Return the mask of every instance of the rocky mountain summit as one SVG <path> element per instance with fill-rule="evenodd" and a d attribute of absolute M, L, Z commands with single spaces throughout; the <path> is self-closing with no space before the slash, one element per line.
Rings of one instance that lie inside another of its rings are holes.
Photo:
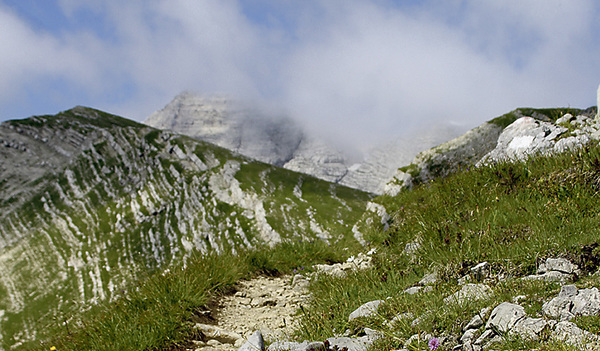
<path fill-rule="evenodd" d="M 40 116 L 3 122 L 0 126 L 0 175 L 0 349 L 18 345 L 36 337 L 35 321 L 69 315 L 70 311 L 85 309 L 102 300 L 117 298 L 124 293 L 122 289 L 143 276 L 182 262 L 195 253 L 230 252 L 271 245 L 286 240 L 298 239 L 334 241 L 356 235 L 354 225 L 363 212 L 371 195 L 249 159 L 208 143 L 153 128 L 90 108 L 77 107 L 54 116 Z"/>
<path fill-rule="evenodd" d="M 439 177 L 443 177 L 460 169 L 507 160 L 521 160 L 528 156 L 541 153 L 558 152 L 580 147 L 592 140 L 600 140 L 600 120 L 596 117 L 597 109 L 593 107 L 585 110 L 575 109 L 540 109 L 520 108 L 487 122 L 459 137 L 431 149 L 419 153 L 413 160 L 411 164 L 398 169 L 392 180 L 386 184 L 385 193 L 391 195 L 397 194 L 402 188 L 409 188 L 415 183 L 424 183 Z"/>
<path fill-rule="evenodd" d="M 182 93 L 166 106 L 148 117 L 145 123 L 156 128 L 169 130 L 212 143 L 252 158 L 291 170 L 312 175 L 321 179 L 378 194 L 382 193 L 386 182 L 390 180 L 397 168 L 409 162 L 416 153 L 445 141 L 457 134 L 457 130 L 450 127 L 440 127 L 430 128 L 414 136 L 407 136 L 378 145 L 366 151 L 364 159 L 357 162 L 327 141 L 310 134 L 294 121 L 280 114 L 275 114 L 256 107 L 252 107 L 222 96 L 201 96 L 189 93 Z"/>

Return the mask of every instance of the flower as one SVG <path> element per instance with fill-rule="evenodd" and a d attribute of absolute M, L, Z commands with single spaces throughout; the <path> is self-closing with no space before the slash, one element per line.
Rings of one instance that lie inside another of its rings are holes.
<path fill-rule="evenodd" d="M 439 339 L 434 337 L 429 340 L 428 345 L 430 349 L 431 350 L 435 350 L 439 348 L 440 344 Z"/>

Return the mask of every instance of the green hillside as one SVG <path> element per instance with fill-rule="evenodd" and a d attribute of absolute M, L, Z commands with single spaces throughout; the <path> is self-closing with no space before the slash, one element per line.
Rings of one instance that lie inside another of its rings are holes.
<path fill-rule="evenodd" d="M 140 279 L 174 265 L 179 266 L 198 254 L 234 253 L 301 239 L 312 240 L 319 238 L 331 244 L 352 239 L 352 227 L 362 214 L 370 195 L 248 159 L 212 145 L 150 127 L 96 110 L 79 107 L 53 116 L 43 116 L 4 122 L 1 129 L 5 138 L 19 147 L 3 149 L 2 169 L 22 175 L 22 179 L 0 185 L 2 215 L 0 219 L 0 328 L 3 348 L 27 344 L 42 334 L 38 326 L 88 309 L 97 303 L 118 299 Z"/>

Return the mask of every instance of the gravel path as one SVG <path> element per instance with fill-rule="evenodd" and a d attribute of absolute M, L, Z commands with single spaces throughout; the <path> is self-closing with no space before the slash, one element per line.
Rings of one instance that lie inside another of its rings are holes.
<path fill-rule="evenodd" d="M 292 277 L 288 276 L 281 277 L 260 277 L 247 281 L 242 281 L 236 286 L 237 290 L 235 294 L 225 297 L 220 301 L 220 305 L 215 317 L 217 321 L 217 330 L 213 327 L 200 325 L 196 325 L 206 336 L 203 341 L 194 341 L 195 347 L 188 350 L 204 351 L 215 350 L 237 350 L 254 331 L 261 330 L 266 342 L 285 339 L 298 325 L 298 311 L 301 304 L 305 302 L 307 298 L 306 281 L 296 282 L 292 288 Z"/>

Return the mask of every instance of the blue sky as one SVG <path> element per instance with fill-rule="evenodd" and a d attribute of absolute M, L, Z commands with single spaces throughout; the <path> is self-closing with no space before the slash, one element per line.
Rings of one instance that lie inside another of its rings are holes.
<path fill-rule="evenodd" d="M 222 93 L 274 107 L 320 131 L 353 140 L 399 135 L 418 126 L 450 122 L 470 127 L 520 106 L 546 107 L 565 106 L 585 108 L 596 104 L 596 90 L 600 81 L 600 4 L 593 0 L 426 0 L 422 1 L 362 0 L 0 0 L 0 120 L 55 113 L 78 105 L 90 106 L 141 121 L 168 103 L 176 94 L 186 90 L 205 94 Z"/>

